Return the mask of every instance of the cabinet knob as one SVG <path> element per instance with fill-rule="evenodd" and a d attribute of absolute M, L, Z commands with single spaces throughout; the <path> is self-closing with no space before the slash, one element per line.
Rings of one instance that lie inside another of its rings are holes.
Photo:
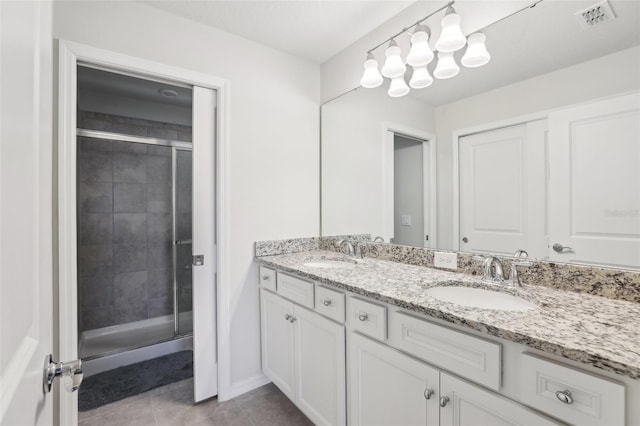
<path fill-rule="evenodd" d="M 448 396 L 444 396 L 440 398 L 439 403 L 440 407 L 445 407 L 450 400 Z"/>
<path fill-rule="evenodd" d="M 290 321 L 292 317 L 290 314 L 286 314 L 285 316 L 285 320 Z"/>
<path fill-rule="evenodd" d="M 360 313 L 358 317 L 359 320 L 363 322 L 368 320 L 368 315 L 365 313 Z"/>
<path fill-rule="evenodd" d="M 332 303 L 333 302 L 329 299 L 324 299 L 323 304 L 325 306 L 330 306 Z"/>
<path fill-rule="evenodd" d="M 262 281 L 263 280 L 265 281 L 270 280 L 270 276 L 268 275 L 263 275 L 262 277 Z"/>
<path fill-rule="evenodd" d="M 289 320 L 290 323 L 294 323 L 297 319 L 293 316 L 291 316 Z"/>
<path fill-rule="evenodd" d="M 425 389 L 424 392 L 424 396 L 426 400 L 430 400 L 434 393 L 434 390 L 432 389 Z"/>
<path fill-rule="evenodd" d="M 560 391 L 556 391 L 555 394 L 557 398 L 557 399 L 566 404 L 572 404 L 573 400 L 571 392 L 568 390 L 564 390 Z"/>

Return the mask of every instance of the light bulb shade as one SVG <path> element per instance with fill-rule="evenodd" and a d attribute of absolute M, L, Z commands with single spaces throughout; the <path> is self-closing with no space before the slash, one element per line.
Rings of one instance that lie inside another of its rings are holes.
<path fill-rule="evenodd" d="M 426 66 L 418 67 L 414 68 L 411 80 L 410 80 L 409 84 L 411 88 L 418 89 L 425 88 L 429 86 L 433 83 L 433 79 L 429 73 Z"/>
<path fill-rule="evenodd" d="M 430 47 L 428 42 L 429 40 L 429 33 L 421 26 L 417 26 L 416 31 L 411 38 L 411 48 L 407 58 L 407 63 L 414 67 L 420 67 L 425 66 L 433 60 L 434 56 L 433 52 Z"/>
<path fill-rule="evenodd" d="M 367 88 L 373 88 L 377 87 L 381 85 L 383 81 L 383 77 L 378 70 L 378 64 L 377 60 L 373 57 L 370 53 L 363 66 L 364 68 L 364 72 L 362 77 L 360 81 L 362 87 Z"/>
<path fill-rule="evenodd" d="M 469 68 L 474 68 L 482 66 L 488 63 L 491 57 L 485 46 L 486 35 L 479 33 L 474 33 L 468 37 L 468 46 L 461 60 L 462 65 Z"/>
<path fill-rule="evenodd" d="M 442 29 L 440 36 L 435 46 L 438 51 L 443 52 L 454 52 L 464 47 L 466 40 L 460 26 L 461 17 L 454 12 L 453 13 L 449 13 L 443 17 L 441 21 Z"/>
<path fill-rule="evenodd" d="M 406 70 L 406 66 L 403 62 L 400 56 L 401 54 L 401 49 L 392 41 L 388 47 L 385 52 L 386 59 L 381 71 L 383 76 L 392 79 L 398 77 L 403 76 Z"/>
<path fill-rule="evenodd" d="M 446 79 L 451 78 L 455 76 L 459 73 L 460 69 L 456 63 L 452 52 L 438 52 L 438 60 L 436 68 L 434 71 L 434 77 L 441 79 Z"/>
<path fill-rule="evenodd" d="M 388 95 L 391 97 L 401 97 L 409 93 L 410 90 L 405 81 L 404 76 L 400 76 L 392 79 L 388 91 Z"/>

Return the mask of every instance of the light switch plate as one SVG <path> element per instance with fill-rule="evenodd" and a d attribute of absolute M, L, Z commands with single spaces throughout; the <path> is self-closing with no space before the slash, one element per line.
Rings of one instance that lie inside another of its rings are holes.
<path fill-rule="evenodd" d="M 435 252 L 434 255 L 434 266 L 440 268 L 444 268 L 456 270 L 457 268 L 457 253 L 453 253 Z"/>
<path fill-rule="evenodd" d="M 402 215 L 401 218 L 401 226 L 411 226 L 411 216 L 409 215 Z"/>

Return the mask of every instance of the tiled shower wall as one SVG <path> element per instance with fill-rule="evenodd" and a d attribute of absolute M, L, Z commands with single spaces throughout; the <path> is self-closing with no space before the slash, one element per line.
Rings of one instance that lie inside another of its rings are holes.
<path fill-rule="evenodd" d="M 172 216 L 172 165 L 171 148 L 167 147 L 78 137 L 78 264 L 80 332 L 88 330 L 166 315 L 173 313 Z M 81 111 L 78 115 L 78 128 L 98 130 L 168 139 L 191 140 L 190 127 Z"/>

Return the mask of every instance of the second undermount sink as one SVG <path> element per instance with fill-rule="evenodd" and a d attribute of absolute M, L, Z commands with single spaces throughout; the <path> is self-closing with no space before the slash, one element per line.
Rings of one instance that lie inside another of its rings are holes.
<path fill-rule="evenodd" d="M 353 260 L 347 259 L 331 259 L 322 258 L 318 259 L 312 259 L 306 260 L 302 265 L 313 268 L 320 268 L 341 269 L 354 267 L 357 263 Z"/>
<path fill-rule="evenodd" d="M 476 308 L 509 311 L 525 311 L 537 308 L 536 305 L 518 296 L 487 289 L 463 286 L 436 286 L 426 290 L 426 294 L 441 301 L 447 302 L 462 306 Z"/>

